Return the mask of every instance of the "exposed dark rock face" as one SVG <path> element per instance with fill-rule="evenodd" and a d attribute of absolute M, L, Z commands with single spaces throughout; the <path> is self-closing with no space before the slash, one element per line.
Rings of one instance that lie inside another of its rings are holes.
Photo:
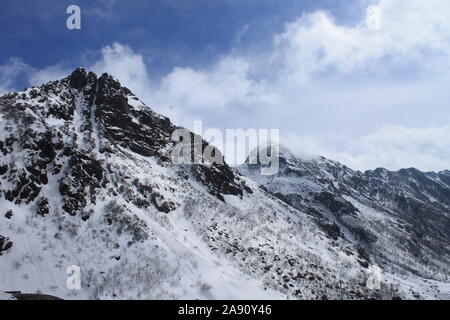
<path fill-rule="evenodd" d="M 168 143 L 171 143 L 171 136 L 176 127 L 172 125 L 167 118 L 157 115 L 149 109 L 136 109 L 128 104 L 128 96 L 132 96 L 131 92 L 126 88 L 122 87 L 118 81 L 105 73 L 99 78 L 97 83 L 98 89 L 95 96 L 95 101 L 96 105 L 95 116 L 98 121 L 98 126 L 108 145 L 101 145 L 101 151 L 111 152 L 111 144 L 121 146 L 146 157 L 152 156 L 163 157 L 163 160 L 168 160 L 168 155 L 162 153 Z"/>
<path fill-rule="evenodd" d="M 349 215 L 356 216 L 358 212 L 358 209 L 354 207 L 351 203 L 343 199 L 336 196 L 329 192 L 322 192 L 314 195 L 314 199 L 319 203 L 326 207 L 332 212 L 340 216 L 345 215 Z"/>
<path fill-rule="evenodd" d="M 196 179 L 206 185 L 208 189 L 211 194 L 216 196 L 223 201 L 221 194 L 226 194 L 243 196 L 243 192 L 241 188 L 238 184 L 239 180 L 238 176 L 228 167 L 229 166 L 225 164 L 223 165 L 206 166 L 204 165 L 194 165 L 192 168 L 193 174 Z"/>
<path fill-rule="evenodd" d="M 59 189 L 60 193 L 64 198 L 64 202 L 63 209 L 70 214 L 74 216 L 77 212 L 81 212 L 87 205 L 89 203 L 95 204 L 97 195 L 96 190 L 106 187 L 106 180 L 104 176 L 104 171 L 99 161 L 91 158 L 80 153 L 74 153 L 71 152 L 68 162 L 68 169 L 65 176 L 61 180 Z"/>
<path fill-rule="evenodd" d="M 342 236 L 341 231 L 339 227 L 336 223 L 332 223 L 323 219 L 320 219 L 318 222 L 319 226 L 332 238 L 335 240 Z"/>
<path fill-rule="evenodd" d="M 75 89 L 80 90 L 82 89 L 86 86 L 87 82 L 87 74 L 85 69 L 81 68 L 77 68 L 72 74 L 69 79 L 70 86 Z"/>
<path fill-rule="evenodd" d="M 4 175 L 7 171 L 8 170 L 8 166 L 7 165 L 4 165 L 0 166 L 0 175 Z"/>
<path fill-rule="evenodd" d="M 3 136 L 0 140 L 0 151 L 3 155 L 0 165 L 0 194 L 15 204 L 28 204 L 36 202 L 38 215 L 45 215 L 51 212 L 47 201 L 39 198 L 42 190 L 51 180 L 59 185 L 59 191 L 63 202 L 62 209 L 71 215 L 80 215 L 85 219 L 89 218 L 89 206 L 97 203 L 100 191 L 111 185 L 115 187 L 110 192 L 130 195 L 130 191 L 122 189 L 109 178 L 108 159 L 110 154 L 129 151 L 144 157 L 153 157 L 166 166 L 172 165 L 170 153 L 175 143 L 172 139 L 172 134 L 177 127 L 172 124 L 168 118 L 159 115 L 143 104 L 131 92 L 110 75 L 104 73 L 99 79 L 94 73 L 78 68 L 67 78 L 49 83 L 39 87 L 34 87 L 21 94 L 8 94 L 0 98 L 0 113 L 7 122 Z M 225 164 L 201 165 L 187 165 L 186 170 L 191 172 L 193 177 L 204 185 L 211 194 L 223 200 L 222 194 L 243 195 L 242 184 L 238 175 Z M 151 190 L 145 190 L 146 194 L 134 195 L 129 200 L 140 206 L 149 206 L 151 201 L 155 203 Z M 176 208 L 175 204 L 166 198 L 158 209 L 169 213 Z M 18 151 L 24 152 L 23 159 L 24 167 L 17 166 L 14 157 Z M 47 119 L 51 119 L 52 123 L 59 123 L 56 127 L 47 125 Z M 2 187 L 1 179 L 8 183 L 8 188 Z M 203 148 L 209 145 L 203 140 Z M 193 158 L 203 156 L 193 154 Z"/>

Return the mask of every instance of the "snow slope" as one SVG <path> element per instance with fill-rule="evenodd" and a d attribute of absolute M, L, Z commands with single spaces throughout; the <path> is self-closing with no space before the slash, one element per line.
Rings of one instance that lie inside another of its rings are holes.
<path fill-rule="evenodd" d="M 315 217 L 321 229 L 336 239 L 343 239 L 361 248 L 368 261 L 382 269 L 384 278 L 396 288 L 401 287 L 413 298 L 425 297 L 431 299 L 449 297 L 450 233 L 450 181 L 444 173 L 423 173 L 415 169 L 406 169 L 395 172 L 379 169 L 362 173 L 350 169 L 336 162 L 321 157 L 307 158 L 293 155 L 289 150 L 280 147 L 280 172 L 274 176 L 260 176 L 259 164 L 246 164 L 238 168 L 242 173 L 265 187 L 275 196 L 294 207 Z"/>

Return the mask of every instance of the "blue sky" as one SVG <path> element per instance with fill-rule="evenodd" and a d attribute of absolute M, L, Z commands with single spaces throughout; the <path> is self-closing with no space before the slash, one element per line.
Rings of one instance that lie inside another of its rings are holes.
<path fill-rule="evenodd" d="M 450 117 L 448 91 L 450 76 L 450 3 L 446 0 L 356 0 L 173 0 L 147 1 L 95 0 L 87 1 L 43 0 L 37 1 L 3 0 L 0 15 L 0 92 L 14 90 L 63 77 L 78 65 L 95 71 L 112 73 L 157 111 L 170 117 L 178 124 L 191 128 L 194 120 L 203 120 L 205 126 L 219 128 L 277 128 L 281 130 L 282 142 L 297 153 L 326 155 L 359 170 L 382 166 L 391 169 L 413 166 L 426 170 L 450 169 Z M 72 3 L 81 7 L 82 30 L 67 30 L 66 25 L 66 9 Z M 381 17 L 381 27 L 375 30 L 368 25 L 367 7 L 374 4 Z"/>
<path fill-rule="evenodd" d="M 366 9 L 359 4 L 348 7 L 345 0 L 316 0 L 312 1 L 274 0 L 136 0 L 129 1 L 107 0 L 67 1 L 63 0 L 3 0 L 0 15 L 0 24 L 2 47 L 0 54 L 0 62 L 5 63 L 10 57 L 19 56 L 27 63 L 39 69 L 60 61 L 72 67 L 96 58 L 95 54 L 103 47 L 116 42 L 125 43 L 144 56 L 149 67 L 155 72 L 164 73 L 176 66 L 202 67 L 216 60 L 218 56 L 228 53 L 236 44 L 236 37 L 248 24 L 248 28 L 240 46 L 241 50 L 257 50 L 269 45 L 271 35 L 281 32 L 285 23 L 294 19 L 303 13 L 326 8 L 343 23 L 354 20 Z M 78 4 L 82 11 L 82 29 L 78 31 L 71 31 L 66 28 L 66 8 L 71 4 Z"/>

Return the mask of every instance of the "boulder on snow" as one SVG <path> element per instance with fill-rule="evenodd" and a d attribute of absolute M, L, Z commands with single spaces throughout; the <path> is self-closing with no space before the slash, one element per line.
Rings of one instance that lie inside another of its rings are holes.
<path fill-rule="evenodd" d="M 63 300 L 61 298 L 45 294 L 37 293 L 30 294 L 26 293 L 23 293 L 19 291 L 13 291 L 11 292 L 5 292 L 5 296 L 6 295 L 10 296 L 9 300 L 59 300 Z"/>
<path fill-rule="evenodd" d="M 5 215 L 5 218 L 10 219 L 11 219 L 11 218 L 13 215 L 13 211 L 12 210 L 8 210 Z"/>
<path fill-rule="evenodd" d="M 165 213 L 168 213 L 175 210 L 176 208 L 176 204 L 169 200 L 165 200 L 164 196 L 160 194 L 156 193 L 152 195 L 152 201 L 157 209 Z"/>
<path fill-rule="evenodd" d="M 8 237 L 0 236 L 0 256 L 5 252 L 11 248 L 13 244 L 9 239 Z"/>
<path fill-rule="evenodd" d="M 49 203 L 47 198 L 42 198 L 38 201 L 37 206 L 37 214 L 41 216 L 45 216 L 45 215 L 49 214 L 50 210 L 49 209 Z"/>

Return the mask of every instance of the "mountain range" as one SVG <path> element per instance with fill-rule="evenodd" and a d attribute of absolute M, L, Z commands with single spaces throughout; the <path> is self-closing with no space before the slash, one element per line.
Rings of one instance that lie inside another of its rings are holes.
<path fill-rule="evenodd" d="M 66 299 L 450 299 L 450 172 L 423 172 L 412 168 L 392 172 L 384 169 L 362 172 L 352 170 L 337 162 L 321 157 L 296 156 L 282 146 L 279 151 L 280 171 L 274 176 L 261 176 L 261 164 L 249 161 L 238 167 L 221 164 L 175 164 L 170 157 L 175 145 L 171 135 L 178 127 L 167 118 L 156 113 L 110 74 L 97 75 L 79 67 L 67 78 L 0 96 L 0 292 L 16 291 L 51 295 Z M 69 289 L 67 284 L 69 266 L 79 266 L 81 285 L 79 289 Z M 193 150 L 192 158 L 204 157 Z M 203 140 L 203 148 L 210 146 Z"/>

